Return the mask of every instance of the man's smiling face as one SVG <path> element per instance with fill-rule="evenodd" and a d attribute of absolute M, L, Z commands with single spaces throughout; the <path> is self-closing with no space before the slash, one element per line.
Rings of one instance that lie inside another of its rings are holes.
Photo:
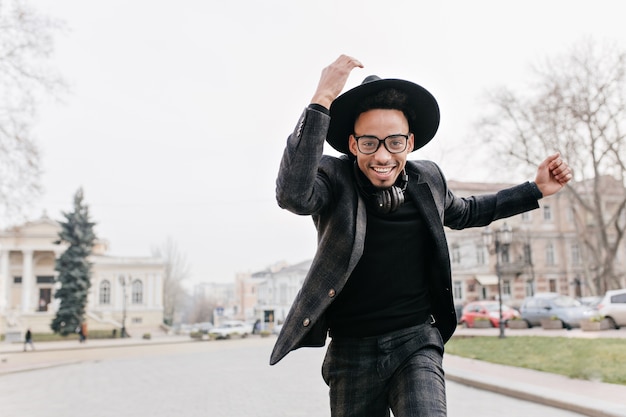
<path fill-rule="evenodd" d="M 408 121 L 402 111 L 390 109 L 372 109 L 360 114 L 355 122 L 354 133 L 349 139 L 349 147 L 352 154 L 356 156 L 357 164 L 360 169 L 375 187 L 384 189 L 393 186 L 406 164 L 407 155 L 412 151 L 414 143 L 413 135 L 409 133 Z M 390 153 L 382 143 L 374 154 L 364 154 L 359 151 L 356 137 L 367 135 L 383 139 L 390 135 L 409 135 L 406 149 L 399 153 Z"/>

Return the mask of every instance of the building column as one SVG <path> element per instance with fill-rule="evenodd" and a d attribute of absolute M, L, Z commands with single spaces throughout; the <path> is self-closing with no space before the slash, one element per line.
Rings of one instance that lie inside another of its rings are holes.
<path fill-rule="evenodd" d="M 11 281 L 9 263 L 9 250 L 0 250 L 0 312 L 5 312 L 9 303 L 10 289 Z"/>
<path fill-rule="evenodd" d="M 156 300 L 156 284 L 154 274 L 146 274 L 146 282 L 148 285 L 149 290 L 148 291 L 150 295 L 146 304 L 146 308 L 147 307 L 151 308 L 156 306 L 157 305 Z"/>
<path fill-rule="evenodd" d="M 156 273 L 154 276 L 155 290 L 156 296 L 155 303 L 155 307 L 162 308 L 163 308 L 163 278 L 161 273 Z"/>
<path fill-rule="evenodd" d="M 97 297 L 99 289 L 96 283 L 98 281 L 92 272 L 90 279 L 90 287 L 87 294 L 87 298 L 86 302 L 85 311 L 87 313 L 93 311 L 97 304 Z"/>
<path fill-rule="evenodd" d="M 23 313 L 30 313 L 34 311 L 32 303 L 32 295 L 35 288 L 33 273 L 33 250 L 22 250 L 23 257 L 22 278 L 22 302 L 21 309 Z"/>
<path fill-rule="evenodd" d="M 141 281 L 143 285 L 143 292 L 144 290 L 143 299 L 143 307 L 146 308 L 150 306 L 151 302 L 151 295 L 150 279 L 150 275 L 146 273 L 144 273 L 141 277 Z"/>

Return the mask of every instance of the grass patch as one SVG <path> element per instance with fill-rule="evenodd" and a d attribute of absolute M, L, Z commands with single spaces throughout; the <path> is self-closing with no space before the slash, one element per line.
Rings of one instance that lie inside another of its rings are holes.
<path fill-rule="evenodd" d="M 531 369 L 558 374 L 577 379 L 590 380 L 626 385 L 626 340 L 603 338 L 599 339 L 529 336 L 516 336 L 502 339 L 494 337 L 453 337 L 446 345 L 446 353 L 458 356 L 494 363 Z"/>

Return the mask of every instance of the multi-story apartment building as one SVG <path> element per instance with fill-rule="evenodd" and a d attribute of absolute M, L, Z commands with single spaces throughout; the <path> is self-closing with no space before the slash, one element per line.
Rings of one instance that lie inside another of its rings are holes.
<path fill-rule="evenodd" d="M 51 332 L 50 324 L 59 306 L 59 300 L 53 297 L 60 284 L 56 282 L 55 261 L 67 247 L 57 244 L 60 224 L 44 216 L 38 220 L 0 231 L 0 333 L 10 338 L 21 334 L 28 328 L 37 333 Z M 163 322 L 163 277 L 165 266 L 162 260 L 150 257 L 127 257 L 111 256 L 107 254 L 108 248 L 105 241 L 99 240 L 95 246 L 89 260 L 92 264 L 91 287 L 89 291 L 86 317 L 89 330 L 120 330 L 123 325 L 129 333 L 156 330 Z"/>
<path fill-rule="evenodd" d="M 540 200 L 540 209 L 495 222 L 490 227 L 492 231 L 497 231 L 505 224 L 511 228 L 512 240 L 508 247 L 503 247 L 499 254 L 494 253 L 493 246 L 487 248 L 482 237 L 484 229 L 475 228 L 458 231 L 446 230 L 452 263 L 454 296 L 459 303 L 480 299 L 498 299 L 498 275 L 496 269 L 496 255 L 499 261 L 503 303 L 518 306 L 524 298 L 537 292 L 551 291 L 578 297 L 597 295 L 587 273 L 588 264 L 583 258 L 583 250 L 579 233 L 580 223 L 576 218 L 575 203 L 565 191 Z M 504 184 L 476 183 L 449 181 L 449 187 L 459 197 L 494 192 L 510 185 Z M 621 250 L 616 264 L 618 268 L 624 269 L 624 251 Z M 623 197 L 624 188 L 617 190 Z"/>

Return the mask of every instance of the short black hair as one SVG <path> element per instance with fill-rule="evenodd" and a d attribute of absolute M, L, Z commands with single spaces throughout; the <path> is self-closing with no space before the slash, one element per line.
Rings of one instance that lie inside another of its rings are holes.
<path fill-rule="evenodd" d="M 388 88 L 365 98 L 356 105 L 355 120 L 363 113 L 375 109 L 382 109 L 399 110 L 403 112 L 408 121 L 415 118 L 414 109 L 409 104 L 408 95 L 404 92 L 394 88 Z"/>

